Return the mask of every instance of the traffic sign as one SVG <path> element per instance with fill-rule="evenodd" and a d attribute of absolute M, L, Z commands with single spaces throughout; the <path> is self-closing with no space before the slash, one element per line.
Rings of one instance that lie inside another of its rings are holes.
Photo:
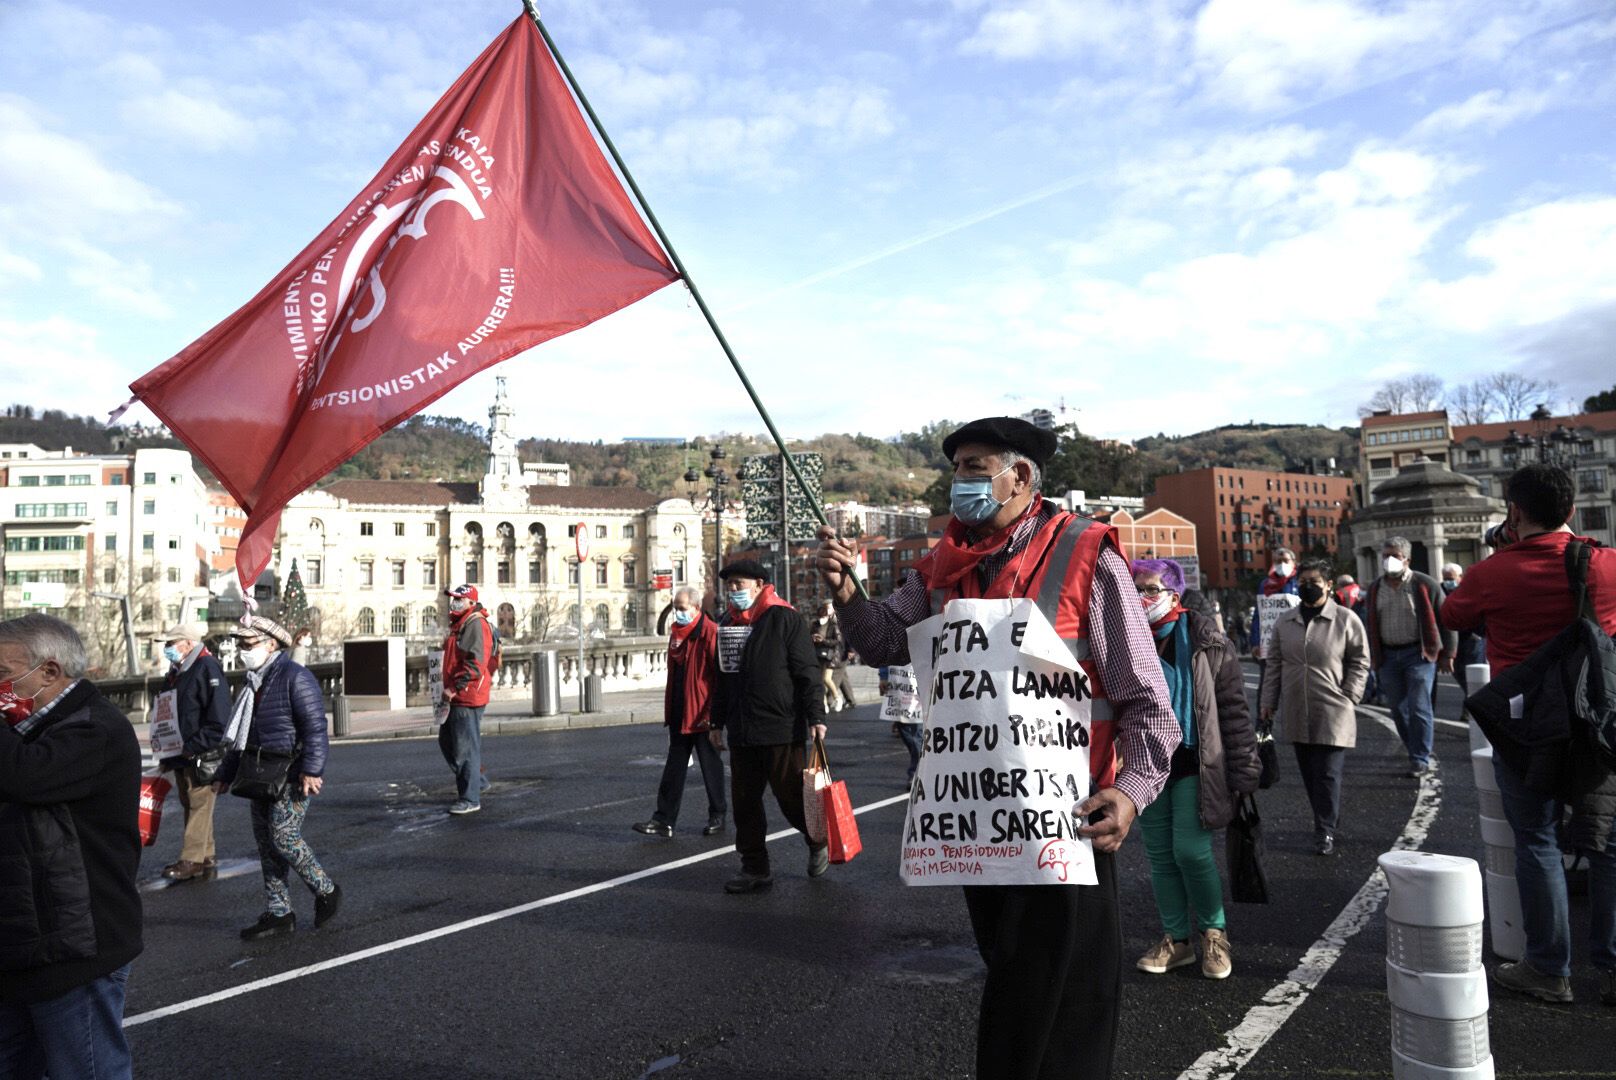
<path fill-rule="evenodd" d="M 27 584 L 22 593 L 21 606 L 41 608 L 60 608 L 66 605 L 68 589 L 65 583 L 51 582 L 35 582 Z"/>
<path fill-rule="evenodd" d="M 671 568 L 666 569 L 657 569 L 653 571 L 653 578 L 652 587 L 657 590 L 668 589 L 672 587 L 673 581 L 673 573 Z"/>
<path fill-rule="evenodd" d="M 575 548 L 577 557 L 580 562 L 587 559 L 590 548 L 587 522 L 580 521 L 575 524 Z"/>

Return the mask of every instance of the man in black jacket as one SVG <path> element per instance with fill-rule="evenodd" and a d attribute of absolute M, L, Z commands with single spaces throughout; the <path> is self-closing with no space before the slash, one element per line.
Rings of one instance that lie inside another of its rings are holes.
<path fill-rule="evenodd" d="M 173 704 L 183 745 L 181 753 L 161 760 L 161 768 L 173 774 L 176 794 L 184 811 L 184 834 L 179 860 L 163 869 L 163 876 L 177 883 L 212 876 L 216 871 L 213 823 L 216 796 L 211 787 L 211 775 L 198 784 L 192 767 L 197 758 L 220 747 L 231 715 L 231 696 L 222 667 L 203 643 L 207 628 L 205 621 L 174 625 L 162 634 L 164 656 L 171 666 L 166 676 L 164 693 L 173 692 Z"/>
<path fill-rule="evenodd" d="M 0 1076 L 129 1078 L 132 1064 L 121 1026 L 129 963 L 141 952 L 141 906 L 134 883 L 139 859 L 140 749 L 129 720 L 81 676 L 87 665 L 83 642 L 70 625 L 42 613 L 0 622 L 0 825 Z"/>
<path fill-rule="evenodd" d="M 788 822 L 807 837 L 802 788 L 805 743 L 810 731 L 822 739 L 825 734 L 823 692 L 819 663 L 806 626 L 792 607 L 776 595 L 765 569 L 754 560 L 740 560 L 725 567 L 720 574 L 728 609 L 718 630 L 718 664 L 710 738 L 717 749 L 725 750 L 727 737 L 731 755 L 731 798 L 742 873 L 725 884 L 727 893 L 753 893 L 772 885 L 763 794 L 769 787 Z M 809 840 L 808 876 L 817 878 L 828 869 L 827 845 Z"/>

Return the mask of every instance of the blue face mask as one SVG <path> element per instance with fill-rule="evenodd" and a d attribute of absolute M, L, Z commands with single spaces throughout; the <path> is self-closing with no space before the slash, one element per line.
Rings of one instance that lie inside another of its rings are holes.
<path fill-rule="evenodd" d="M 173 664 L 179 664 L 183 661 L 184 656 L 175 645 L 165 645 L 163 652 L 166 659 Z"/>
<path fill-rule="evenodd" d="M 953 516 L 967 526 L 977 526 L 991 520 L 1005 504 L 992 495 L 992 486 L 997 477 L 1011 470 L 1007 468 L 991 477 L 981 478 L 955 478 L 951 486 L 950 510 Z"/>
<path fill-rule="evenodd" d="M 676 609 L 673 613 L 673 620 L 676 624 L 681 626 L 688 625 L 695 620 L 695 612 L 692 610 L 680 610 Z"/>
<path fill-rule="evenodd" d="M 746 611 L 752 606 L 754 598 L 750 592 L 742 590 L 743 591 L 729 591 L 728 596 L 728 602 L 735 610 Z"/>

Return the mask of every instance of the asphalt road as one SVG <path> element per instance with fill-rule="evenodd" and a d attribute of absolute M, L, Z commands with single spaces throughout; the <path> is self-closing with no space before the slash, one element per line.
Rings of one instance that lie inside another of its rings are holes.
<path fill-rule="evenodd" d="M 693 768 L 681 834 L 669 842 L 638 836 L 627 826 L 650 815 L 666 737 L 659 726 L 636 726 L 486 738 L 485 763 L 496 784 L 479 815 L 450 819 L 451 778 L 431 740 L 395 740 L 335 747 L 326 787 L 309 815 L 305 834 L 347 895 L 340 918 L 314 932 L 310 897 L 295 885 L 301 928 L 291 937 L 245 945 L 236 935 L 262 908 L 245 803 L 225 797 L 217 815 L 222 878 L 164 889 L 156 872 L 178 854 L 176 819 L 144 860 L 147 949 L 131 977 L 127 1014 L 138 1076 L 164 1080 L 195 1074 L 247 1078 L 440 1076 L 606 1078 L 969 1077 L 981 970 L 957 889 L 903 887 L 896 878 L 901 801 L 860 815 L 864 854 L 815 882 L 804 877 L 805 848 L 795 835 L 773 841 L 776 887 L 760 896 L 729 897 L 720 885 L 737 868 L 730 835 L 702 839 L 703 791 Z M 1418 788 L 1394 739 L 1366 711 L 1350 762 L 1339 856 L 1313 856 L 1305 798 L 1288 757 L 1282 784 L 1262 796 L 1273 903 L 1229 908 L 1236 973 L 1218 984 L 1191 967 L 1163 976 L 1127 975 L 1119 1076 L 1177 1077 L 1281 983 L 1359 889 L 1408 822 Z M 1390 1076 L 1383 923 L 1378 911 L 1298 1009 L 1243 1067 L 1242 1077 Z M 1582 949 L 1575 1007 L 1555 1007 L 1494 994 L 1492 1042 L 1499 1076 L 1616 1077 L 1616 1011 L 1600 1008 Z M 905 752 L 868 706 L 836 718 L 829 752 L 859 807 L 902 796 Z M 1425 848 L 1475 856 L 1480 850 L 1464 733 L 1442 728 L 1440 805 Z M 1142 847 L 1134 838 L 1121 859 L 1129 963 L 1159 935 Z M 1448 689 L 1440 714 L 1457 716 L 1457 689 Z M 1587 908 L 1573 909 L 1582 936 Z"/>

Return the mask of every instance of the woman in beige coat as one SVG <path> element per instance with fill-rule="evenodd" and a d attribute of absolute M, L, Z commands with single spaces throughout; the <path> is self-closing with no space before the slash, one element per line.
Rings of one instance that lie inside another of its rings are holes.
<path fill-rule="evenodd" d="M 1319 855 L 1333 855 L 1345 754 L 1356 743 L 1356 702 L 1361 698 L 1370 669 L 1365 629 L 1358 617 L 1329 596 L 1330 565 L 1322 560 L 1305 561 L 1298 578 L 1299 605 L 1276 620 L 1261 697 L 1261 719 L 1269 725 L 1276 711 L 1282 713 L 1282 736 L 1293 744 L 1299 769 L 1313 809 L 1315 849 Z"/>

